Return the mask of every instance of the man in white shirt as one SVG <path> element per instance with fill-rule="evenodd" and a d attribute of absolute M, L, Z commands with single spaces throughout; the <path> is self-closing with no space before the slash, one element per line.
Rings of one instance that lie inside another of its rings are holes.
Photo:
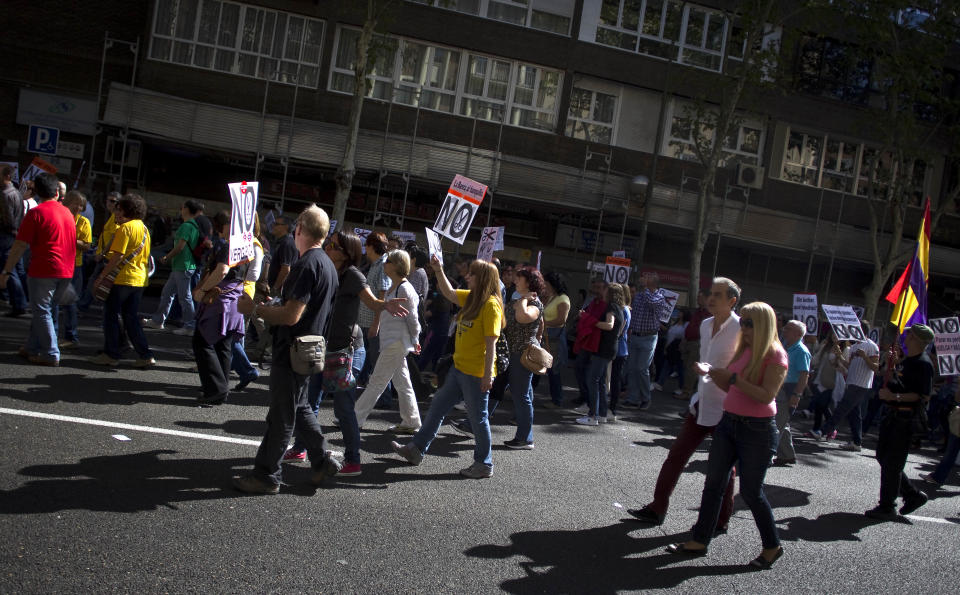
<path fill-rule="evenodd" d="M 655 489 L 653 502 L 639 509 L 628 509 L 629 513 L 639 521 L 657 525 L 662 524 L 669 505 L 669 499 L 684 468 L 692 455 L 706 437 L 710 436 L 722 417 L 726 391 L 715 385 L 705 373 L 701 373 L 697 392 L 692 396 L 688 413 L 678 436 L 674 442 L 658 476 Z M 740 296 L 740 287 L 730 279 L 717 277 L 713 281 L 707 301 L 707 308 L 712 316 L 700 324 L 700 363 L 708 367 L 726 367 L 730 362 L 735 351 L 740 328 L 739 317 L 732 311 Z M 717 524 L 717 532 L 725 532 L 733 510 L 733 489 L 736 475 L 732 472 Z"/>
<path fill-rule="evenodd" d="M 857 452 L 862 450 L 862 420 L 861 403 L 870 398 L 874 377 L 879 368 L 879 348 L 869 337 L 869 324 L 863 321 L 861 325 L 865 339 L 848 347 L 841 355 L 839 347 L 834 347 L 838 366 L 847 368 L 846 386 L 843 397 L 830 420 L 823 427 L 818 440 L 826 441 L 842 419 L 846 416 L 851 432 L 851 440 L 842 446 L 841 449 Z"/>

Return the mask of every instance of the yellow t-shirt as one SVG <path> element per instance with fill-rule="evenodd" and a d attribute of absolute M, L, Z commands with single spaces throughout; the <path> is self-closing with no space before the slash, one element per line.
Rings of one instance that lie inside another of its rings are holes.
<path fill-rule="evenodd" d="M 115 279 L 115 285 L 120 285 L 136 287 L 145 287 L 148 282 L 147 268 L 151 246 L 149 234 L 142 220 L 137 219 L 125 222 L 117 227 L 109 252 L 126 255 L 130 254 L 138 248 L 143 240 L 144 246 L 136 258 L 122 267 Z"/>
<path fill-rule="evenodd" d="M 482 378 L 484 374 L 484 368 L 486 348 L 485 337 L 496 336 L 500 335 L 503 312 L 496 299 L 492 295 L 483 306 L 479 316 L 473 320 L 466 320 L 458 319 L 455 340 L 455 349 L 453 358 L 455 367 L 464 374 Z M 456 290 L 458 301 L 462 308 L 465 304 L 470 290 Z M 494 375 L 496 366 L 494 364 Z"/>
<path fill-rule="evenodd" d="M 111 214 L 105 223 L 98 240 L 97 253 L 101 255 L 105 255 L 111 247 L 114 235 L 118 226 L 115 220 L 114 214 Z"/>
<path fill-rule="evenodd" d="M 76 240 L 88 244 L 92 243 L 92 235 L 91 224 L 87 218 L 79 214 L 75 216 L 76 230 Z M 76 250 L 76 257 L 75 266 L 80 267 L 83 263 L 83 250 Z"/>
<path fill-rule="evenodd" d="M 568 311 L 569 313 L 570 299 L 566 294 L 561 294 L 551 301 L 545 308 L 543 314 L 544 320 L 552 320 L 557 317 L 559 306 L 564 303 L 568 306 Z"/>
<path fill-rule="evenodd" d="M 255 272 L 248 269 L 247 279 L 244 280 L 243 285 L 243 292 L 252 299 L 254 298 L 256 289 L 256 284 L 259 279 L 263 256 L 264 253 L 262 245 L 258 239 L 254 237 L 253 241 L 255 248 L 255 252 L 256 256 L 253 263 L 251 263 L 251 267 L 254 267 L 254 263 L 259 261 L 260 265 L 256 267 Z M 252 279 L 249 277 L 253 277 L 257 277 Z M 243 263 L 238 263 L 236 266 Z"/>

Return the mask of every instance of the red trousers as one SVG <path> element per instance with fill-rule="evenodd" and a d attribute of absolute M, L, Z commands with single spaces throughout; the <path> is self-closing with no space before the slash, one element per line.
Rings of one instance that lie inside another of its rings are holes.
<path fill-rule="evenodd" d="M 653 502 L 647 506 L 661 516 L 665 516 L 669 506 L 669 500 L 682 472 L 691 457 L 703 440 L 713 434 L 714 426 L 702 426 L 696 423 L 696 416 L 691 414 L 687 416 L 676 439 L 671 447 L 668 455 L 662 466 L 656 483 Z M 724 495 L 718 520 L 717 527 L 726 527 L 733 512 L 733 499 L 735 483 L 736 469 L 731 470 L 730 480 Z"/>

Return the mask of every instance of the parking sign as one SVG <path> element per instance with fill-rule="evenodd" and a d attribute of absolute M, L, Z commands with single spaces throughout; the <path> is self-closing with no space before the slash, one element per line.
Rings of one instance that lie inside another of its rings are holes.
<path fill-rule="evenodd" d="M 32 125 L 29 127 L 28 140 L 28 152 L 55 155 L 57 151 L 59 135 L 59 129 L 55 128 Z"/>

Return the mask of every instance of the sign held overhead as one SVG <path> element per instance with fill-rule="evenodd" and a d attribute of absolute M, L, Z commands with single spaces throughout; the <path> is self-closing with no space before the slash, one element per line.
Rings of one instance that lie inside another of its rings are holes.
<path fill-rule="evenodd" d="M 239 182 L 227 184 L 231 200 L 231 210 L 228 255 L 228 265 L 231 266 L 254 258 L 253 230 L 256 213 L 259 182 Z"/>
<path fill-rule="evenodd" d="M 839 341 L 864 341 L 865 335 L 861 327 L 861 323 L 859 318 L 851 306 L 839 306 L 823 305 L 822 308 L 836 336 Z"/>
<path fill-rule="evenodd" d="M 454 180 L 450 187 L 433 227 L 436 232 L 462 245 L 469 229 L 487 191 L 487 186 L 460 175 L 456 175 Z"/>

